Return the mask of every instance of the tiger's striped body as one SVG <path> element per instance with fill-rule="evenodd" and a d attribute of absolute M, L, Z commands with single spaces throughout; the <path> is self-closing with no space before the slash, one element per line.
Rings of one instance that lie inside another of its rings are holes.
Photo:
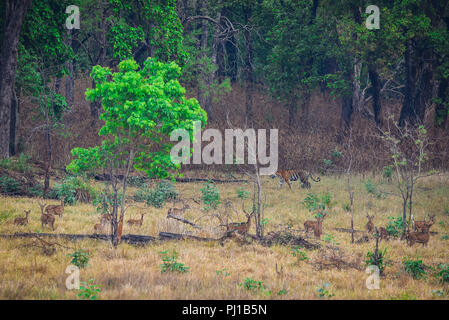
<path fill-rule="evenodd" d="M 288 185 L 291 190 L 291 186 L 290 181 L 295 181 L 300 180 L 304 189 L 304 187 L 310 190 L 311 186 L 309 180 L 308 182 L 309 176 L 314 182 L 319 182 L 320 178 L 318 177 L 315 179 L 310 172 L 309 172 L 302 170 L 278 170 L 275 174 L 270 177 L 272 178 L 279 177 L 280 181 L 279 182 L 279 188 L 281 188 L 283 184 L 284 180 Z"/>

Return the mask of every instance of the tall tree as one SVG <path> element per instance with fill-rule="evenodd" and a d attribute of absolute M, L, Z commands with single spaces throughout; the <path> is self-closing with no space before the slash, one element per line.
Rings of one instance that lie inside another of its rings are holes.
<path fill-rule="evenodd" d="M 4 17 L 3 21 L 4 25 L 3 29 L 1 50 L 0 57 L 0 157 L 10 157 L 10 144 L 11 116 L 13 115 L 15 123 L 16 106 L 17 104 L 14 92 L 14 87 L 16 76 L 17 62 L 18 46 L 21 28 L 27 11 L 33 0 L 6 0 L 4 3 Z M 11 150 L 14 151 L 13 145 Z"/>

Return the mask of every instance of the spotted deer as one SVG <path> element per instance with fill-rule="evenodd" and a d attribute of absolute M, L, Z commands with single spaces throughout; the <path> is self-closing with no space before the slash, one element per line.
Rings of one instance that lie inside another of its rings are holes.
<path fill-rule="evenodd" d="M 143 222 L 144 215 L 142 212 L 140 219 L 131 219 L 127 221 L 127 223 L 129 226 L 133 225 L 142 226 Z"/>
<path fill-rule="evenodd" d="M 40 217 L 41 222 L 41 226 L 43 229 L 44 225 L 50 225 L 53 231 L 55 229 L 54 226 L 55 219 L 54 215 L 46 213 L 44 213 L 44 210 L 46 206 L 46 204 L 43 204 L 39 202 L 39 205 L 41 209 L 41 219 Z"/>
<path fill-rule="evenodd" d="M 424 246 L 427 246 L 428 242 L 430 238 L 430 233 L 428 229 L 427 228 L 427 232 L 409 232 L 406 234 L 407 244 L 408 242 L 409 246 L 413 246 L 416 243 L 420 243 Z"/>
<path fill-rule="evenodd" d="M 365 227 L 369 234 L 370 232 L 370 234 L 374 233 L 375 229 L 374 222 L 373 224 L 373 220 L 375 216 L 376 215 L 371 215 L 371 216 L 367 214 L 366 216 L 368 220 L 368 221 Z"/>
<path fill-rule="evenodd" d="M 427 216 L 429 219 L 429 221 L 423 220 L 425 221 L 414 221 L 413 226 L 414 231 L 417 232 L 427 233 L 430 228 L 435 222 L 435 214 L 431 215 L 428 212 Z"/>
<path fill-rule="evenodd" d="M 47 214 L 57 215 L 61 218 L 64 212 L 64 205 L 65 197 L 62 197 L 61 200 L 61 204 L 59 205 L 48 205 L 45 210 Z"/>
<path fill-rule="evenodd" d="M 94 225 L 94 229 L 96 233 L 98 232 L 102 232 L 106 230 L 109 222 L 112 220 L 112 216 L 109 214 L 105 214 L 101 216 L 100 223 L 98 223 Z"/>
<path fill-rule="evenodd" d="M 387 242 L 390 238 L 390 236 L 387 231 L 385 227 L 380 227 L 378 228 L 379 234 L 378 234 L 380 242 L 382 240 L 387 240 Z"/>
<path fill-rule="evenodd" d="M 316 216 L 316 221 L 312 221 L 308 220 L 304 222 L 305 233 L 307 234 L 310 230 L 313 230 L 314 234 L 314 236 L 318 239 L 320 239 L 322 232 L 322 223 L 325 217 L 326 217 L 326 213 L 325 213 L 321 215 L 317 217 Z"/>
<path fill-rule="evenodd" d="M 28 217 L 30 213 L 31 210 L 24 210 L 26 216 L 24 217 L 26 218 L 20 218 L 22 217 L 16 218 L 14 220 L 14 224 L 17 225 L 27 225 L 28 223 Z"/>
<path fill-rule="evenodd" d="M 177 208 L 169 208 L 167 215 L 173 215 L 182 216 L 187 209 L 190 209 L 190 206 L 188 204 L 184 204 L 182 208 L 181 209 Z"/>

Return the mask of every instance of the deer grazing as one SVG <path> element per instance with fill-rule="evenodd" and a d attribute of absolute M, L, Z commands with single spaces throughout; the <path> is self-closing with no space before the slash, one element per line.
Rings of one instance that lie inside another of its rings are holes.
<path fill-rule="evenodd" d="M 383 240 L 389 240 L 390 236 L 387 231 L 386 228 L 382 227 L 379 227 L 379 233 L 378 235 L 380 239 L 380 241 Z"/>
<path fill-rule="evenodd" d="M 61 204 L 59 205 L 48 205 L 45 210 L 47 214 L 57 215 L 61 218 L 64 212 L 64 205 L 65 197 L 62 197 L 61 200 Z"/>
<path fill-rule="evenodd" d="M 30 213 L 31 210 L 24 210 L 26 216 L 24 217 L 26 218 L 15 218 L 14 220 L 14 224 L 17 225 L 27 225 L 28 223 L 28 217 Z"/>
<path fill-rule="evenodd" d="M 431 215 L 428 212 L 427 216 L 429 219 L 429 221 L 423 220 L 425 221 L 414 221 L 413 226 L 414 233 L 415 232 L 427 233 L 430 228 L 435 222 L 435 214 Z"/>
<path fill-rule="evenodd" d="M 134 225 L 141 226 L 142 226 L 143 222 L 144 215 L 142 212 L 140 219 L 131 219 L 127 221 L 127 224 L 130 226 Z"/>
<path fill-rule="evenodd" d="M 307 234 L 310 230 L 313 230 L 314 234 L 314 236 L 318 239 L 322 238 L 321 237 L 322 231 L 322 223 L 325 217 L 326 217 L 326 213 L 324 213 L 317 217 L 316 216 L 316 221 L 312 221 L 308 220 L 304 222 L 305 233 Z"/>
<path fill-rule="evenodd" d="M 44 213 L 44 211 L 46 204 L 43 204 L 39 202 L 39 205 L 41 209 L 41 219 L 40 217 L 41 222 L 41 226 L 43 229 L 44 225 L 50 225 L 52 228 L 52 230 L 56 229 L 54 227 L 55 218 L 52 214 Z"/>
<path fill-rule="evenodd" d="M 370 215 L 367 214 L 366 216 L 368 220 L 368 221 L 365 227 L 369 234 L 370 232 L 370 234 L 374 233 L 375 229 L 374 222 L 373 224 L 373 220 L 375 216 L 375 215 L 370 216 Z"/>

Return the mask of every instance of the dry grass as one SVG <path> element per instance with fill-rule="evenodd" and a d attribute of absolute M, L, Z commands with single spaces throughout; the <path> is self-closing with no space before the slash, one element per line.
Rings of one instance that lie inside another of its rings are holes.
<path fill-rule="evenodd" d="M 333 269 L 316 271 L 310 263 L 298 261 L 291 253 L 291 248 L 282 246 L 264 247 L 257 244 L 240 245 L 231 241 L 225 242 L 223 247 L 216 243 L 203 243 L 192 241 L 155 242 L 142 248 L 122 243 L 115 251 L 105 242 L 92 240 L 75 242 L 59 240 L 61 244 L 74 248 L 81 248 L 90 252 L 91 258 L 87 267 L 81 270 L 81 282 L 93 278 L 95 283 L 102 286 L 100 299 L 318 299 L 316 288 L 327 282 L 331 283 L 330 290 L 336 296 L 332 299 L 379 299 L 402 298 L 433 299 L 432 290 L 444 290 L 448 295 L 448 288 L 431 278 L 416 281 L 403 271 L 401 261 L 404 256 L 421 257 L 424 263 L 430 265 L 449 262 L 448 242 L 441 239 L 441 235 L 448 234 L 449 216 L 446 211 L 449 207 L 449 176 L 434 176 L 423 181 L 417 185 L 415 215 L 421 219 L 428 210 L 436 214 L 436 223 L 431 229 L 439 234 L 431 236 L 428 247 L 424 249 L 420 244 L 410 248 L 398 240 L 382 243 L 380 248 L 387 247 L 387 258 L 394 262 L 386 268 L 385 275 L 380 282 L 381 290 L 368 290 L 365 285 L 367 275 L 364 270 L 348 269 Z M 75 250 L 58 248 L 53 256 L 44 256 L 39 248 L 24 248 L 29 239 L 0 239 L 0 299 L 75 299 L 77 292 L 65 288 L 66 270 L 71 258 L 66 255 Z M 348 257 L 362 256 L 362 264 L 368 250 L 373 250 L 374 242 L 359 244 L 350 244 L 350 233 L 337 232 L 334 228 L 349 228 L 350 216 L 343 208 L 348 201 L 344 178 L 322 177 L 322 182 L 312 184 L 312 191 L 318 194 L 326 191 L 331 193 L 335 204 L 324 223 L 322 240 L 330 233 Z M 269 220 L 266 231 L 277 230 L 278 224 L 291 223 L 295 229 L 303 228 L 303 223 L 312 216 L 301 204 L 307 192 L 294 183 L 292 193 L 285 185 L 281 191 L 277 189 L 278 182 L 267 178 L 263 182 L 263 189 L 267 196 L 266 216 Z M 31 231 L 54 232 L 47 228 L 42 229 L 40 225 L 40 210 L 36 199 L 0 197 L 0 234 L 13 233 L 17 231 Z M 355 229 L 364 229 L 369 202 L 373 206 L 368 212 L 376 214 L 375 226 L 386 225 L 388 216 L 398 216 L 401 211 L 401 199 L 391 196 L 380 200 L 366 192 L 363 178 L 357 175 L 354 179 L 355 195 Z M 190 229 L 166 219 L 168 204 L 162 209 L 130 207 L 127 218 L 139 218 L 139 212 L 146 212 L 142 228 L 124 226 L 124 233 L 145 234 L 155 236 L 161 231 L 186 231 Z M 92 233 L 94 224 L 98 222 L 98 215 L 92 205 L 66 206 L 63 218 L 56 218 L 56 233 Z M 159 266 L 162 262 L 159 251 L 175 249 L 180 254 L 179 261 L 191 268 L 187 274 L 161 273 Z M 248 277 L 263 282 L 273 295 L 245 290 L 240 284 Z M 201 183 L 176 184 L 182 197 L 200 197 Z M 236 188 L 241 187 L 252 192 L 251 185 L 219 185 L 222 198 L 236 198 Z M 24 209 L 31 209 L 29 225 L 24 227 L 14 226 L 12 222 L 15 217 L 22 216 Z M 198 206 L 186 212 L 185 217 L 192 219 L 201 215 L 201 210 Z M 312 262 L 318 259 L 319 251 L 305 251 Z M 394 185 L 386 183 L 382 186 L 388 190 L 394 190 Z M 283 274 L 276 273 L 276 264 L 283 267 Z M 216 271 L 225 269 L 230 275 L 219 275 Z M 287 290 L 285 295 L 276 295 L 282 289 Z M 253 225 L 250 232 L 255 233 Z M 130 195 L 136 190 L 131 188 Z"/>

